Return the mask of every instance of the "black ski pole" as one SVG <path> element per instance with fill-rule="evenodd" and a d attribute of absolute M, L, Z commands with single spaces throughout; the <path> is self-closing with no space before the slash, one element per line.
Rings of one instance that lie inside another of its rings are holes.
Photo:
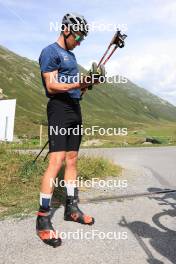
<path fill-rule="evenodd" d="M 49 152 L 49 150 L 44 158 L 44 163 L 46 159 L 47 159 Z"/>
<path fill-rule="evenodd" d="M 38 158 L 46 147 L 48 145 L 49 141 L 50 140 L 48 140 L 43 147 L 39 153 L 33 161 L 34 164 Z"/>

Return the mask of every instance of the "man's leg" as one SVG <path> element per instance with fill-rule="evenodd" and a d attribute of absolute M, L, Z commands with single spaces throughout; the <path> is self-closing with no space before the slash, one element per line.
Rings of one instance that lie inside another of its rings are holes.
<path fill-rule="evenodd" d="M 60 151 L 58 152 L 53 152 L 49 154 L 49 164 L 42 178 L 40 193 L 40 206 L 39 210 L 36 224 L 36 228 L 38 236 L 42 239 L 42 241 L 51 246 L 56 247 L 61 245 L 61 239 L 56 236 L 56 233 L 53 227 L 51 222 L 50 211 L 50 205 L 54 187 L 53 182 L 58 174 L 58 173 L 62 166 L 62 164 L 65 158 L 65 151 Z"/>
<path fill-rule="evenodd" d="M 66 163 L 64 179 L 66 184 L 67 193 L 65 211 L 64 215 L 64 219 L 68 221 L 73 221 L 78 222 L 84 224 L 92 225 L 94 222 L 94 218 L 90 216 L 84 214 L 78 207 L 78 194 L 76 186 L 75 181 L 77 178 L 77 167 L 78 151 L 68 151 L 70 152 L 66 152 L 66 160 L 65 158 Z"/>
<path fill-rule="evenodd" d="M 42 178 L 41 187 L 41 192 L 44 193 L 51 194 L 53 191 L 53 184 L 51 187 L 51 182 L 55 179 L 62 166 L 63 162 L 64 161 L 66 156 L 66 152 L 64 151 L 61 151 L 57 152 L 53 152 L 49 154 L 49 164 Z"/>
<path fill-rule="evenodd" d="M 77 178 L 77 165 L 78 155 L 78 151 L 68 151 L 67 153 L 66 151 L 65 162 L 66 163 L 65 170 L 64 179 L 67 183 L 68 180 L 73 180 L 74 182 Z"/>

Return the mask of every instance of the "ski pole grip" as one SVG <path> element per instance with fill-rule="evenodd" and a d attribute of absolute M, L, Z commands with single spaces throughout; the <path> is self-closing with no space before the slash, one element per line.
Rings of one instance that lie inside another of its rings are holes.
<path fill-rule="evenodd" d="M 120 48 L 123 48 L 125 44 L 125 42 L 124 41 L 127 36 L 126 34 L 121 34 L 120 30 L 117 30 L 117 31 L 114 36 L 111 42 L 111 45 L 115 44 L 116 45 Z"/>

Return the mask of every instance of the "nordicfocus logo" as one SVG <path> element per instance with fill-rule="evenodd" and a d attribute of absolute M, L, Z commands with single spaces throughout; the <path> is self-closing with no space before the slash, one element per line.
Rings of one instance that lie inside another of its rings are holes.
<path fill-rule="evenodd" d="M 128 131 L 127 128 L 116 128 L 108 127 L 110 128 L 105 128 L 98 126 L 93 126 L 85 128 L 84 129 L 83 125 L 77 125 L 76 127 L 72 128 L 71 127 L 67 128 L 60 127 L 59 124 L 55 126 L 49 126 L 49 132 L 50 136 L 55 135 L 59 135 L 63 136 L 68 135 L 82 135 L 93 136 L 99 134 L 97 135 L 103 136 L 107 135 L 108 136 L 124 136 L 128 135 Z"/>
<path fill-rule="evenodd" d="M 54 180 L 55 179 L 50 179 L 50 187 L 54 187 L 53 186 L 56 188 L 60 187 L 62 188 L 66 187 L 66 184 L 73 184 L 78 188 L 85 188 L 108 189 L 113 189 L 111 190 L 120 189 L 126 189 L 128 186 L 128 181 L 124 179 L 123 180 L 111 179 L 106 180 L 97 178 L 93 178 L 89 180 L 85 180 L 81 177 L 79 177 L 75 180 L 69 180 L 65 181 L 64 179 L 62 180 L 61 180 L 57 178 Z"/>
<path fill-rule="evenodd" d="M 93 22 L 89 23 L 83 27 L 82 25 L 82 30 L 86 29 L 85 28 L 91 32 L 91 31 L 94 32 L 98 31 L 101 32 L 106 31 L 110 32 L 114 31 L 118 28 L 123 31 L 126 32 L 128 29 L 128 25 L 125 23 L 120 24 L 106 23 L 101 23 L 97 21 L 91 21 Z M 58 22 L 59 21 L 50 21 L 49 24 L 49 28 L 50 32 L 56 32 L 64 30 L 66 27 L 66 25 Z M 81 27 L 81 25 L 73 24 L 72 25 L 68 25 L 67 28 L 68 28 L 72 27 L 70 28 L 74 31 L 80 31 Z"/>
<path fill-rule="evenodd" d="M 50 234 L 50 239 L 55 238 L 57 239 L 60 238 L 63 240 L 65 239 L 70 240 L 97 240 L 95 239 L 104 240 L 124 240 L 128 239 L 128 233 L 124 231 L 125 232 L 121 232 L 111 231 L 107 232 L 101 231 L 97 229 L 93 229 L 89 231 L 85 231 L 82 229 L 77 229 L 77 231 L 59 232 L 57 231 L 59 230 L 53 231 L 51 229 Z"/>
<path fill-rule="evenodd" d="M 59 73 L 57 73 L 55 74 L 51 72 L 50 75 L 50 83 L 79 83 L 77 82 L 83 83 L 90 84 L 94 83 L 98 81 L 101 84 L 105 83 L 114 84 L 124 84 L 128 82 L 128 79 L 125 77 L 120 75 L 114 76 L 98 76 L 97 78 L 97 74 L 91 74 L 91 76 L 87 75 L 86 77 L 82 72 L 75 75 L 74 76 L 70 75 L 65 76 L 65 75 L 60 76 Z"/>

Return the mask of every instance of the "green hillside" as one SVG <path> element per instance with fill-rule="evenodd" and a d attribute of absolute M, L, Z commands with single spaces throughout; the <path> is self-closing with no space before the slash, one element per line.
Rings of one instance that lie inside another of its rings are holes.
<path fill-rule="evenodd" d="M 82 106 L 85 125 L 101 125 L 105 127 L 112 126 L 117 127 L 121 126 L 135 129 L 136 128 L 144 127 L 150 125 L 159 125 L 171 122 L 176 122 L 176 107 L 145 90 L 128 81 L 126 84 L 106 84 L 100 85 L 91 91 L 88 91 L 82 102 Z M 0 88 L 2 88 L 6 98 L 17 98 L 17 105 L 15 127 L 15 133 L 18 135 L 26 134 L 31 135 L 38 135 L 39 124 L 46 124 L 46 106 L 47 100 L 45 96 L 41 81 L 39 68 L 37 62 L 28 59 L 20 56 L 0 46 L 0 80 L 1 78 Z"/>

